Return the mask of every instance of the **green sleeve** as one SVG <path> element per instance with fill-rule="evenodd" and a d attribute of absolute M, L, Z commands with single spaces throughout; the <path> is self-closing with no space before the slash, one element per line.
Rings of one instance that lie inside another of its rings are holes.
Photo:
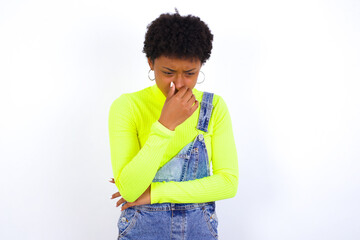
<path fill-rule="evenodd" d="M 236 148 L 233 133 L 230 115 L 227 107 L 223 99 L 219 95 L 219 100 L 212 113 L 214 118 L 210 121 L 215 121 L 211 143 L 212 153 L 212 165 L 213 175 L 200 179 L 182 182 L 177 182 L 173 181 L 167 182 L 151 182 L 151 204 L 168 202 L 175 203 L 200 203 L 220 200 L 234 197 L 236 194 L 238 186 L 238 161 Z"/>
<path fill-rule="evenodd" d="M 108 120 L 111 160 L 115 183 L 122 197 L 128 202 L 135 202 L 149 186 L 156 174 L 163 156 L 168 145 L 175 132 L 162 125 L 159 121 L 155 121 L 152 126 L 147 140 L 142 148 L 140 149 L 137 131 L 132 109 L 131 102 L 127 99 L 127 95 L 123 94 L 112 103 L 110 107 Z"/>

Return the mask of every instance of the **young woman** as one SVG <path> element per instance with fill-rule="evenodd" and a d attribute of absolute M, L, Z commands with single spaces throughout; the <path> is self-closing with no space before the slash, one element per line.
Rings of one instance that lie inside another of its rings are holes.
<path fill-rule="evenodd" d="M 109 113 L 109 133 L 112 165 L 114 178 L 109 181 L 114 182 L 119 191 L 112 195 L 112 199 L 121 197 L 116 206 L 122 205 L 122 211 L 118 223 L 119 234 L 117 239 L 140 239 L 144 240 L 179 239 L 218 239 L 218 221 L 215 209 L 215 201 L 235 197 L 238 185 L 238 162 L 230 115 L 222 97 L 213 93 L 196 90 L 195 85 L 204 81 L 205 75 L 200 71 L 202 66 L 209 58 L 211 53 L 213 36 L 207 25 L 199 18 L 191 15 L 182 16 L 177 12 L 173 14 L 162 14 L 149 25 L 145 38 L 143 51 L 146 55 L 149 65 L 149 79 L 157 84 L 132 93 L 124 93 L 112 103 Z M 210 171 L 210 164 L 212 164 L 212 175 Z"/>

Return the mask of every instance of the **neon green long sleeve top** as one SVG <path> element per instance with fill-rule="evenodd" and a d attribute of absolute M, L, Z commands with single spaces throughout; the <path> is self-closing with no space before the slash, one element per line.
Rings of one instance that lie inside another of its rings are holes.
<path fill-rule="evenodd" d="M 220 200 L 235 197 L 238 186 L 238 160 L 230 115 L 226 104 L 221 96 L 214 94 L 212 114 L 209 123 L 207 132 L 196 129 L 200 110 L 200 105 L 192 115 L 181 124 L 176 127 L 174 131 L 167 128 L 158 121 L 166 98 L 155 83 L 154 85 L 133 93 L 125 93 L 114 100 L 110 107 L 108 123 L 112 169 L 116 185 L 122 197 L 128 202 L 135 202 L 151 184 L 151 204 L 168 202 L 173 203 L 200 203 Z M 152 182 L 158 170 L 175 156 L 179 151 L 196 137 L 199 133 L 203 134 L 213 175 L 204 178 L 181 182 Z M 198 101 L 202 100 L 203 92 L 193 88 L 193 93 Z"/>

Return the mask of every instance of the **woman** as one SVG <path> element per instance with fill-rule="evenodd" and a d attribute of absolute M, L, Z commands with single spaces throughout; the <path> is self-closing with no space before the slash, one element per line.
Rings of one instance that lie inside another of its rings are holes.
<path fill-rule="evenodd" d="M 182 16 L 177 12 L 173 14 L 162 14 L 149 25 L 145 38 L 143 51 L 146 55 L 149 65 L 149 80 L 155 80 L 156 84 L 136 92 L 123 94 L 112 103 L 109 113 L 109 130 L 111 157 L 114 178 L 110 180 L 120 190 L 110 198 L 121 197 L 116 206 L 122 205 L 122 211 L 118 223 L 119 234 L 118 239 L 218 239 L 218 223 L 215 207 L 215 201 L 234 197 L 237 191 L 238 181 L 238 168 L 237 155 L 229 112 L 223 98 L 213 93 L 199 91 L 195 87 L 200 73 L 201 67 L 209 58 L 211 53 L 213 36 L 206 24 L 197 17 L 191 15 Z M 209 170 L 212 163 L 212 176 Z"/>

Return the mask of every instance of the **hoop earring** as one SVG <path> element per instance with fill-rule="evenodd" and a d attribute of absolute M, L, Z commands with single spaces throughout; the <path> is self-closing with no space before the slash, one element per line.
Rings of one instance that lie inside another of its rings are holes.
<path fill-rule="evenodd" d="M 200 71 L 203 75 L 203 80 L 201 82 L 197 82 L 196 84 L 200 84 L 204 82 L 205 80 L 205 74 L 201 71 Z"/>
<path fill-rule="evenodd" d="M 156 80 L 155 79 L 155 73 L 153 78 L 150 78 L 150 75 L 149 75 L 151 71 L 153 71 L 151 68 L 148 73 L 148 78 L 152 81 Z"/>

